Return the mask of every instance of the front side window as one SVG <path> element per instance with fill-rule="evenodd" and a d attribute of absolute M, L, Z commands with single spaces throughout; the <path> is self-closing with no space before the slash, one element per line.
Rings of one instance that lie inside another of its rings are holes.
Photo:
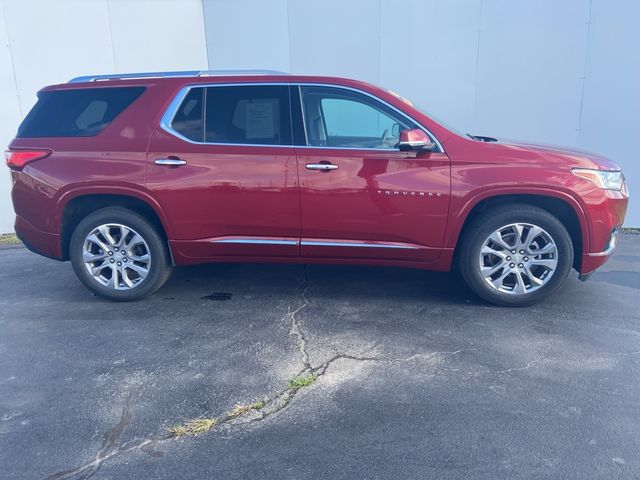
<path fill-rule="evenodd" d="M 382 103 L 364 94 L 336 87 L 314 86 L 301 86 L 304 119 L 309 145 L 346 148 L 396 149 L 401 131 L 418 127 L 415 124 Z"/>
<path fill-rule="evenodd" d="M 236 85 L 228 86 L 192 87 L 177 110 L 171 125 L 174 130 L 193 141 L 218 144 L 291 145 L 291 132 L 288 85 Z"/>

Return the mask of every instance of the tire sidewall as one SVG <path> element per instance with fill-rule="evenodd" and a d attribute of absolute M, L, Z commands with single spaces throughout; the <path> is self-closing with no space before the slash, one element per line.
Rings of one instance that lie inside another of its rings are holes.
<path fill-rule="evenodd" d="M 169 265 L 167 248 L 165 242 L 152 225 L 144 218 L 130 211 L 116 207 L 102 209 L 95 212 L 79 222 L 72 235 L 69 246 L 69 256 L 74 270 L 79 279 L 89 290 L 102 297 L 117 301 L 132 301 L 140 299 L 150 294 L 162 285 L 166 279 Z M 149 273 L 136 287 L 126 290 L 114 290 L 99 283 L 87 270 L 83 260 L 83 250 L 85 239 L 92 230 L 99 226 L 107 223 L 120 224 L 129 227 L 142 236 L 148 246 L 151 257 L 151 265 Z"/>
<path fill-rule="evenodd" d="M 464 240 L 465 244 L 460 263 L 460 269 L 464 278 L 472 289 L 482 298 L 492 303 L 507 306 L 526 306 L 540 301 L 552 294 L 560 288 L 566 279 L 573 265 L 573 247 L 570 236 L 560 221 L 546 211 L 534 207 L 503 209 L 478 218 L 469 231 Z M 479 263 L 480 251 L 484 243 L 490 234 L 502 227 L 514 223 L 527 223 L 541 227 L 550 235 L 556 245 L 558 258 L 558 263 L 552 277 L 545 285 L 533 292 L 523 295 L 515 295 L 499 292 L 487 284 L 480 271 Z"/>

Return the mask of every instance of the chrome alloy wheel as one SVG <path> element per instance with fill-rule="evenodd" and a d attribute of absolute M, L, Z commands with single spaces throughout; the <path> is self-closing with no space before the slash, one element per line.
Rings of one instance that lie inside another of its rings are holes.
<path fill-rule="evenodd" d="M 524 223 L 514 223 L 502 227 L 493 232 L 484 242 L 480 251 L 479 260 L 480 273 L 486 283 L 499 292 L 515 295 L 521 295 L 531 293 L 546 284 L 554 274 L 558 263 L 558 250 L 552 237 L 543 229 L 535 225 Z"/>
<path fill-rule="evenodd" d="M 87 236 L 83 244 L 83 262 L 88 272 L 102 285 L 115 290 L 128 290 L 134 288 L 148 276 L 151 265 L 150 249 L 145 240 L 134 230 L 124 225 L 118 224 L 103 224 L 92 230 Z"/>

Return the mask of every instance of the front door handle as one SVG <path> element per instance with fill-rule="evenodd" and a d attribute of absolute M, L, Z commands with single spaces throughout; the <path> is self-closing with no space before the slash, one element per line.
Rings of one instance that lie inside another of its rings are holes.
<path fill-rule="evenodd" d="M 185 165 L 187 162 L 183 160 L 176 158 L 160 158 L 155 160 L 155 164 L 157 165 L 168 166 L 178 166 Z"/>
<path fill-rule="evenodd" d="M 306 166 L 307 169 L 312 170 L 329 171 L 333 170 L 338 169 L 338 165 L 333 164 L 329 163 L 307 163 Z"/>

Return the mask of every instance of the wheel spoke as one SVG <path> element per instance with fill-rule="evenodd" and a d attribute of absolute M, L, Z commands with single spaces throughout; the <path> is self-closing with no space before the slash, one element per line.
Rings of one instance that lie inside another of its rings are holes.
<path fill-rule="evenodd" d="M 529 250 L 532 243 L 543 231 L 541 228 L 534 225 L 528 231 L 526 237 L 522 241 L 522 246 L 525 250 Z"/>
<path fill-rule="evenodd" d="M 509 271 L 511 270 L 505 269 L 501 275 L 495 279 L 491 280 L 490 281 L 493 286 L 497 289 L 500 290 L 503 286 L 505 278 L 511 274 L 513 272 Z"/>
<path fill-rule="evenodd" d="M 121 226 L 120 228 L 121 236 L 119 241 L 118 242 L 118 248 L 119 248 L 125 245 L 125 242 L 126 238 L 130 232 L 129 228 L 125 226 Z"/>
<path fill-rule="evenodd" d="M 121 272 L 122 277 L 124 282 L 126 286 L 130 288 L 134 287 L 134 284 L 131 280 L 128 275 L 128 270 L 127 268 L 123 268 Z"/>
<path fill-rule="evenodd" d="M 130 241 L 126 243 L 126 247 L 129 248 L 142 243 L 145 243 L 143 239 L 140 235 L 136 233 L 131 239 Z"/>
<path fill-rule="evenodd" d="M 105 268 L 109 267 L 109 264 L 104 263 L 102 264 L 97 266 L 91 267 L 91 274 L 94 276 L 98 276 Z"/>
<path fill-rule="evenodd" d="M 531 272 L 529 267 L 525 265 L 524 270 L 525 273 L 529 279 L 531 283 L 537 286 L 543 285 L 543 281 L 539 278 L 537 277 Z"/>
<path fill-rule="evenodd" d="M 501 231 L 496 231 L 488 238 L 506 250 L 511 250 L 513 247 L 509 245 L 504 241 L 500 232 Z"/>
<path fill-rule="evenodd" d="M 553 243 L 549 243 L 544 246 L 540 248 L 536 249 L 529 249 L 529 253 L 533 255 L 543 255 L 553 253 L 555 253 L 556 249 L 556 247 Z"/>
<path fill-rule="evenodd" d="M 482 247 L 481 251 L 481 255 L 494 255 L 502 259 L 503 261 L 506 257 L 508 252 L 506 252 L 503 250 L 497 250 L 492 247 L 488 245 L 486 245 Z"/>
<path fill-rule="evenodd" d="M 95 233 L 93 233 L 87 237 L 87 242 L 90 242 L 96 245 L 97 245 L 105 252 L 110 250 L 110 246 L 109 246 L 99 239 Z"/>
<path fill-rule="evenodd" d="M 103 225 L 98 228 L 98 230 L 103 237 L 108 243 L 111 247 L 115 247 L 117 243 L 113 238 L 110 233 L 110 231 L 109 226 L 105 225 Z"/>
<path fill-rule="evenodd" d="M 531 260 L 531 264 L 534 265 L 545 267 L 548 269 L 552 270 L 556 268 L 557 264 L 557 260 L 555 259 L 539 259 L 535 258 Z"/>
<path fill-rule="evenodd" d="M 526 285 L 523 277 L 523 273 L 519 271 L 515 273 L 516 280 L 516 284 L 514 287 L 513 292 L 516 294 L 522 294 L 526 293 Z"/>
<path fill-rule="evenodd" d="M 132 270 L 139 274 L 141 277 L 145 277 L 148 273 L 148 269 L 144 267 L 137 265 L 133 263 L 130 263 L 124 268 Z"/>
<path fill-rule="evenodd" d="M 482 270 L 482 275 L 486 277 L 489 277 L 493 275 L 498 272 L 501 268 L 504 268 L 505 266 L 504 262 L 500 262 L 494 266 L 490 266 L 482 267 L 481 272 Z"/>
<path fill-rule="evenodd" d="M 522 238 L 523 236 L 524 226 L 521 224 L 517 224 L 512 228 L 514 228 L 516 235 L 514 246 L 515 249 L 519 249 L 523 246 L 523 242 Z"/>
<path fill-rule="evenodd" d="M 133 255 L 133 254 L 129 256 L 129 258 L 137 262 L 146 263 L 149 259 L 150 258 L 148 254 L 138 255 Z"/>
<path fill-rule="evenodd" d="M 103 254 L 95 254 L 88 251 L 84 251 L 83 254 L 83 261 L 86 263 L 92 263 L 101 260 L 105 259 L 108 255 L 103 250 Z"/>

